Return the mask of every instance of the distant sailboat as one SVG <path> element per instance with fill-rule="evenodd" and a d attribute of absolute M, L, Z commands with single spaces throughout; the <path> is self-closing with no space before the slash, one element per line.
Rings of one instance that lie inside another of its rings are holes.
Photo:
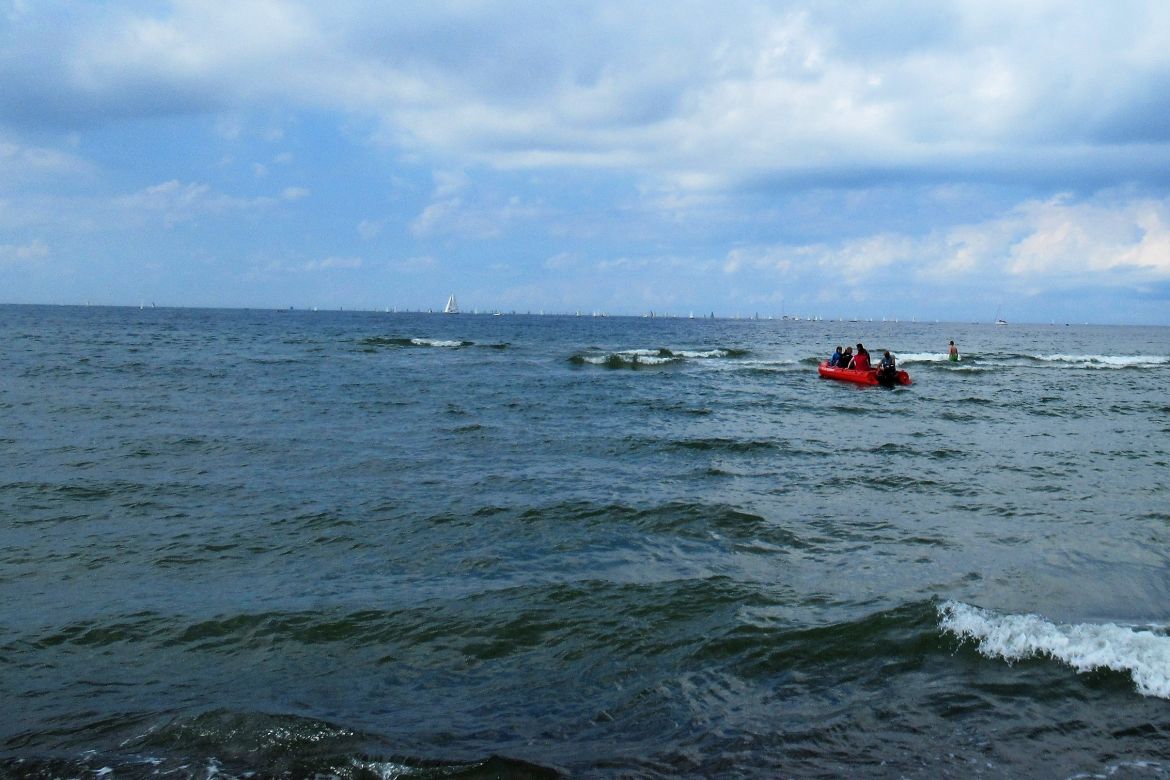
<path fill-rule="evenodd" d="M 1006 320 L 1002 319 L 1001 314 L 1001 307 L 997 307 L 996 319 L 995 324 L 998 326 L 1006 325 L 1007 324 Z"/>
<path fill-rule="evenodd" d="M 458 307 L 455 296 L 454 294 L 451 294 L 444 309 L 444 313 L 458 313 Z"/>

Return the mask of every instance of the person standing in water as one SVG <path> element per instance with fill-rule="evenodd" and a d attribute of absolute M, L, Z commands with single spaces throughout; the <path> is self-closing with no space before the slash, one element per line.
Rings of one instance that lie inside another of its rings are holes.
<path fill-rule="evenodd" d="M 949 360 L 952 362 L 958 362 L 960 358 L 959 357 L 959 353 L 954 341 L 952 339 L 949 344 Z"/>

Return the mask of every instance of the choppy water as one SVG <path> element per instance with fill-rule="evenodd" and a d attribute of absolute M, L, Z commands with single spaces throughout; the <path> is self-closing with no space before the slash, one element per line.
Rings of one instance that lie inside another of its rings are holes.
<path fill-rule="evenodd" d="M 19 777 L 271 776 L 414 777 L 1149 777 L 1170 774 L 1170 469 L 1170 329 L 24 307 L 0 306 L 0 776 Z M 896 352 L 915 384 L 889 391 L 818 379 L 814 366 L 834 345 L 860 341 Z M 953 365 L 943 355 L 953 337 L 965 356 Z"/>

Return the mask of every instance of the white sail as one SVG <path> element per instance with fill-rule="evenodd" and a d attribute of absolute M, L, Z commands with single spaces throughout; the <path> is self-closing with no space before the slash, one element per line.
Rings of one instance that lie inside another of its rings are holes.
<path fill-rule="evenodd" d="M 454 294 L 451 294 L 444 309 L 444 313 L 458 313 L 458 308 L 455 296 Z"/>

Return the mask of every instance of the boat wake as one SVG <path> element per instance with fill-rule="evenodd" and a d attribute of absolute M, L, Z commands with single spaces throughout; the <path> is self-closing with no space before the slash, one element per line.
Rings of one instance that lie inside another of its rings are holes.
<path fill-rule="evenodd" d="M 1009 662 L 1048 657 L 1083 673 L 1106 669 L 1128 674 L 1141 695 L 1170 699 L 1170 637 L 1156 629 L 1140 629 L 1110 624 L 1057 624 L 1035 615 L 1005 615 L 955 601 L 946 601 L 938 607 L 941 628 L 962 640 L 972 640 L 981 654 L 989 658 L 999 657 Z"/>

